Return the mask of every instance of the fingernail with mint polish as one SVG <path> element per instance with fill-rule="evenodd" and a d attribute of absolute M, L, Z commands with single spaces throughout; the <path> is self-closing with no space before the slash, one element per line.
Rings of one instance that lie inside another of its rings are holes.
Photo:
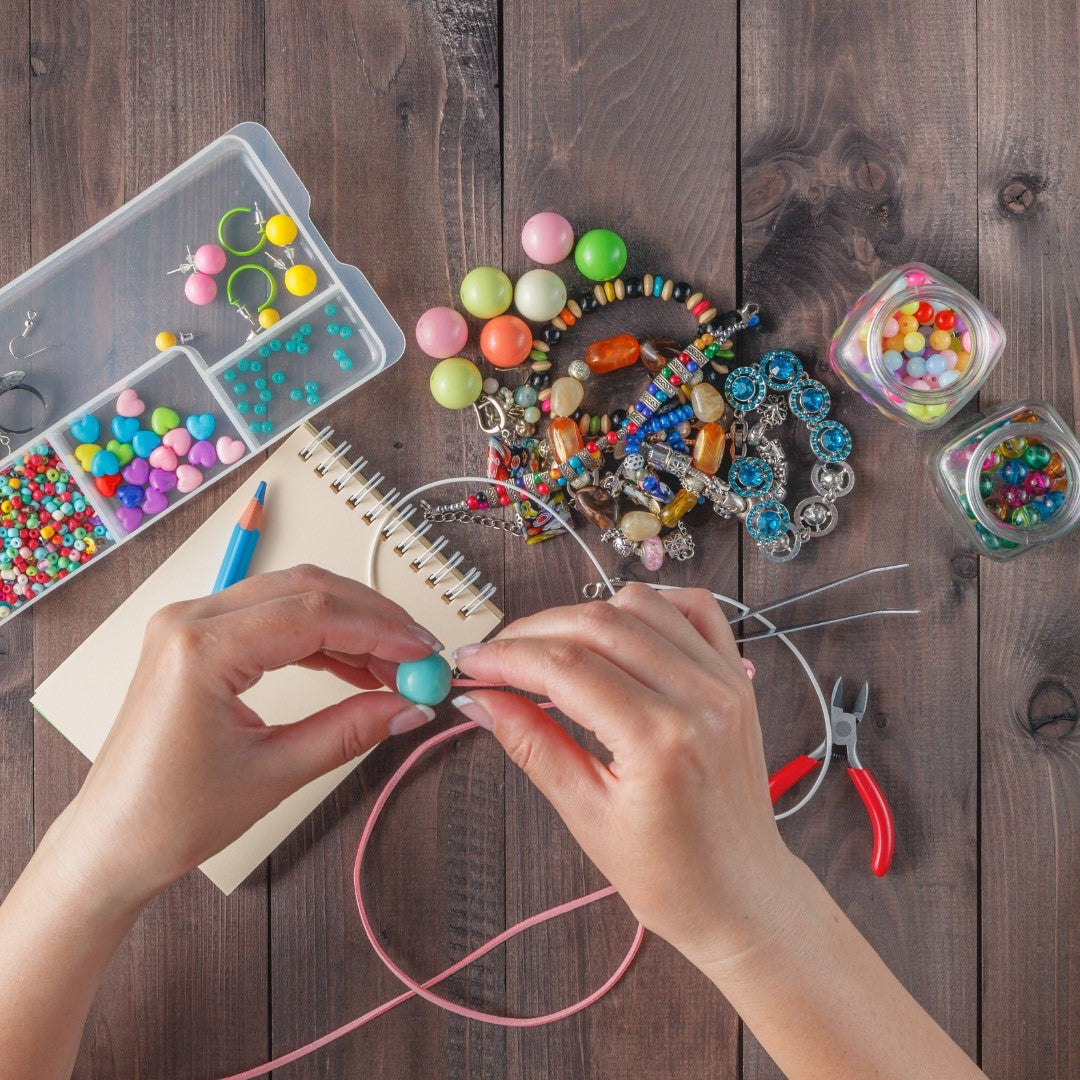
<path fill-rule="evenodd" d="M 408 629 L 411 634 L 434 652 L 441 653 L 445 648 L 444 644 L 427 629 L 416 624 L 410 624 Z"/>
<path fill-rule="evenodd" d="M 468 695 L 460 695 L 452 699 L 452 705 L 464 714 L 467 718 L 486 730 L 493 731 L 494 727 L 494 720 L 490 713 L 478 702 Z"/>
<path fill-rule="evenodd" d="M 484 647 L 484 643 L 481 642 L 477 643 L 467 644 L 458 648 L 454 651 L 453 658 L 455 665 L 460 665 L 460 661 L 468 658 L 477 653 Z"/>
<path fill-rule="evenodd" d="M 391 717 L 388 723 L 388 732 L 390 736 L 399 735 L 413 730 L 431 721 L 435 716 L 435 709 L 425 705 L 412 705 Z"/>

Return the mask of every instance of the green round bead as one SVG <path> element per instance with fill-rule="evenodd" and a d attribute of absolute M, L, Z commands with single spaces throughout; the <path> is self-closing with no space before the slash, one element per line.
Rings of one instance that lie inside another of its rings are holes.
<path fill-rule="evenodd" d="M 416 704 L 434 706 L 442 702 L 451 692 L 451 668 L 444 658 L 437 653 L 420 660 L 400 663 L 397 668 L 396 685 L 398 693 Z"/>
<path fill-rule="evenodd" d="M 488 266 L 482 266 L 474 269 L 467 274 L 461 283 L 460 292 L 461 301 L 466 310 L 478 318 L 490 319 L 505 312 L 509 307 L 513 298 L 513 286 L 508 276 L 500 269 Z"/>
<path fill-rule="evenodd" d="M 1051 456 L 1051 451 L 1048 446 L 1040 442 L 1032 441 L 1028 446 L 1024 453 L 1023 457 L 1026 464 L 1032 469 L 1039 470 L 1043 468 L 1049 463 Z"/>
<path fill-rule="evenodd" d="M 460 357 L 452 357 L 441 361 L 432 370 L 429 381 L 429 387 L 433 398 L 445 408 L 455 410 L 464 409 L 477 400 L 482 392 L 483 378 L 477 366 L 468 359 Z"/>
<path fill-rule="evenodd" d="M 993 492 L 995 484 L 993 476 L 983 474 L 980 478 L 979 483 L 980 493 L 984 498 L 990 496 Z"/>
<path fill-rule="evenodd" d="M 608 281 L 618 276 L 625 267 L 627 260 L 627 248 L 622 238 L 609 229 L 594 229 L 587 232 L 578 240 L 574 250 L 574 260 L 580 272 L 588 279 L 599 282 Z"/>

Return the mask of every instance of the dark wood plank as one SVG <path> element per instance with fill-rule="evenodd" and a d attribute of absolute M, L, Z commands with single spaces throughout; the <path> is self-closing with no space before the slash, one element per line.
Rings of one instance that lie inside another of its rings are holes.
<path fill-rule="evenodd" d="M 480 464 L 472 412 L 455 418 L 434 404 L 426 388 L 432 363 L 413 343 L 412 326 L 426 306 L 457 302 L 458 282 L 470 267 L 500 261 L 498 53 L 498 7 L 493 0 L 460 5 L 353 2 L 271 6 L 267 15 L 267 123 L 313 193 L 313 216 L 339 256 L 362 267 L 407 333 L 407 353 L 397 366 L 333 410 L 332 421 L 402 489 Z M 503 929 L 502 754 L 489 739 L 471 736 L 427 762 L 391 805 L 372 852 L 366 899 L 387 948 L 416 974 L 431 975 Z M 287 1051 L 394 995 L 401 987 L 373 956 L 360 927 L 352 897 L 351 870 L 362 825 L 376 795 L 417 737 L 380 747 L 272 858 L 271 954 L 274 1052 Z M 503 1033 L 413 1002 L 287 1072 L 288 1077 L 338 1075 L 473 1077 L 505 1075 Z M 447 985 L 449 994 L 479 1007 L 502 1008 L 504 975 L 501 955 L 493 954 Z M 501 585 L 502 535 L 465 530 L 453 534 L 454 544 Z M 434 502 L 460 497 L 460 489 L 434 493 Z M 447 706 L 439 721 L 461 719 Z"/>
<path fill-rule="evenodd" d="M 0 626 L 0 789 L 6 793 L 0 804 L 0 896 L 5 896 L 33 851 L 33 717 L 25 704 L 33 684 L 33 612 L 27 612 Z M 25 3 L 6 2 L 0 15 L 7 30 L 0 44 L 0 187 L 0 234 L 11 239 L 0 247 L 0 282 L 7 282 L 31 265 L 29 166 L 29 116 L 31 71 L 29 59 L 29 13 Z M 11 333 L 20 328 L 12 324 Z"/>
<path fill-rule="evenodd" d="M 655 272 L 696 283 L 725 308 L 734 301 L 736 199 L 736 5 L 713 5 L 706 16 L 699 5 L 578 4 L 550 1 L 504 6 L 504 265 L 512 277 L 531 266 L 518 243 L 521 225 L 540 209 L 556 209 L 572 220 L 578 233 L 597 226 L 610 226 L 626 239 L 630 252 L 627 273 Z M 737 1018 L 719 995 L 664 943 L 651 939 L 621 986 L 595 1007 L 553 1028 L 510 1033 L 509 1072 L 513 1076 L 735 1076 L 738 1067 Z M 632 938 L 633 920 L 622 903 L 612 900 L 510 943 L 507 955 L 511 1007 L 520 1012 L 548 1011 L 584 996 L 614 968 Z M 601 879 L 545 802 L 515 769 L 507 774 L 507 918 L 521 918 L 598 886 Z M 508 546 L 509 613 L 516 618 L 549 605 L 577 602 L 582 585 L 594 577 L 578 548 L 565 539 L 534 547 Z M 653 299 L 610 305 L 578 326 L 551 352 L 559 372 L 591 342 L 626 329 L 646 337 L 667 331 L 685 340 L 694 325 L 687 312 Z M 663 581 L 704 584 L 732 593 L 738 589 L 737 534 L 733 528 L 701 528 L 701 551 L 690 565 L 664 567 Z M 626 376 L 588 384 L 586 405 L 615 409 L 642 388 L 641 367 Z M 585 535 L 610 567 L 617 561 L 590 526 Z M 576 295 L 584 284 L 571 262 L 558 267 Z"/>
<path fill-rule="evenodd" d="M 1080 1036 L 1075 1021 L 1080 983 L 1080 929 L 1077 925 L 1080 799 L 1080 759 L 1076 731 L 1080 693 L 1080 647 L 1075 604 L 1080 537 L 1075 533 L 1045 550 L 1003 565 L 986 559 L 981 566 L 980 688 L 982 800 L 982 1053 L 990 1077 L 1062 1079 L 1080 1072 Z M 979 10 L 979 139 L 980 275 L 983 297 L 1002 317 L 1010 341 L 982 397 L 989 405 L 1029 399 L 1052 404 L 1075 432 L 1080 415 L 1080 352 L 1075 339 L 1080 286 L 1075 254 L 1080 236 L 1076 197 L 1080 168 L 1074 95 L 1055 88 L 1075 85 L 1078 28 L 1076 7 L 1046 0 L 1017 8 L 992 0 Z"/>
<path fill-rule="evenodd" d="M 889 16 L 869 33 L 852 5 L 811 4 L 793 21 L 783 3 L 742 6 L 741 46 L 742 194 L 744 293 L 761 304 L 774 328 L 759 347 L 792 347 L 834 392 L 835 413 L 855 434 L 856 489 L 840 503 L 841 522 L 834 535 L 814 542 L 787 566 L 771 565 L 748 542 L 743 567 L 748 603 L 787 594 L 868 566 L 909 560 L 914 566 L 905 579 L 855 588 L 803 609 L 813 614 L 860 611 L 879 603 L 923 609 L 918 622 L 881 621 L 797 638 L 829 693 L 834 678 L 844 676 L 851 697 L 864 678 L 872 684 L 870 713 L 860 741 L 864 760 L 875 772 L 892 804 L 898 831 L 897 855 L 887 878 L 877 881 L 869 871 L 871 836 L 865 810 L 839 767 L 815 802 L 781 827 L 786 840 L 807 861 L 912 993 L 966 1050 L 975 1053 L 977 1025 L 976 568 L 939 511 L 921 460 L 935 436 L 916 435 L 880 417 L 827 372 L 827 342 L 849 306 L 880 273 L 913 257 L 928 262 L 973 288 L 977 286 L 974 3 L 915 3 L 895 24 Z M 761 666 L 757 690 L 771 769 L 817 744 L 821 720 L 793 663 L 773 644 L 748 651 Z M 907 79 L 897 78 L 893 51 L 900 39 L 913 57 L 934 49 L 943 18 L 949 27 L 950 60 L 912 95 Z M 743 1073 L 748 1079 L 780 1074 L 747 1031 Z M 790 505 L 806 493 L 794 488 Z"/>
<path fill-rule="evenodd" d="M 34 70 L 32 172 L 34 259 L 38 260 L 100 219 L 237 121 L 259 116 L 261 105 L 262 35 L 259 3 L 214 3 L 196 8 L 162 2 L 34 5 L 32 16 Z M 268 1044 L 266 981 L 266 881 L 261 873 L 227 900 L 200 875 L 193 875 L 152 904 L 110 966 L 89 1022 L 77 1076 L 210 1075 L 264 1055 Z M 35 679 L 39 683 L 127 593 L 146 577 L 226 496 L 223 485 L 173 513 L 167 526 L 151 531 L 65 589 L 64 595 L 43 600 L 36 612 Z M 35 780 L 38 837 L 74 794 L 86 773 L 86 762 L 48 725 L 38 720 Z M 208 230 L 218 210 L 207 207 Z M 147 341 L 159 327 L 145 327 Z"/>

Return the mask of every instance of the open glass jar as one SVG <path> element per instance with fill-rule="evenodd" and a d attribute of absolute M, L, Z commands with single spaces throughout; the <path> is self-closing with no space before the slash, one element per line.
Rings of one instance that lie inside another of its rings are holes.
<path fill-rule="evenodd" d="M 1058 539 L 1080 521 L 1080 440 L 1051 406 L 1034 402 L 1023 402 L 984 412 L 946 439 L 942 446 L 931 455 L 930 466 L 938 491 L 955 525 L 978 554 L 1004 560 Z"/>
<path fill-rule="evenodd" d="M 834 334 L 829 351 L 831 366 L 856 392 L 885 415 L 907 425 L 922 428 L 937 428 L 976 394 L 1000 356 L 1006 342 L 1003 328 L 994 316 L 966 289 L 931 267 L 913 261 L 885 274 L 856 302 Z"/>

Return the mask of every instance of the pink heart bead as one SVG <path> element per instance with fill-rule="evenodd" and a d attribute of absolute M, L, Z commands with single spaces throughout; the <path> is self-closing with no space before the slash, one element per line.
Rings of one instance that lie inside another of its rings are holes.
<path fill-rule="evenodd" d="M 165 494 L 156 490 L 152 487 L 148 487 L 141 505 L 141 509 L 146 513 L 151 514 L 159 513 L 168 506 L 168 500 Z"/>
<path fill-rule="evenodd" d="M 192 437 L 185 427 L 178 427 L 166 432 L 162 439 L 163 446 L 171 450 L 178 458 L 187 454 L 192 444 Z"/>
<path fill-rule="evenodd" d="M 140 486 L 145 485 L 148 481 L 150 470 L 150 466 L 147 460 L 143 458 L 135 458 L 122 472 L 123 479 L 128 483 Z"/>
<path fill-rule="evenodd" d="M 185 495 L 193 491 L 203 483 L 203 475 L 200 470 L 189 464 L 185 463 L 178 466 L 175 476 L 178 490 Z"/>
<path fill-rule="evenodd" d="M 178 486 L 178 482 L 177 473 L 159 468 L 153 468 L 149 475 L 149 484 L 152 489 L 158 492 L 165 493 Z"/>
<path fill-rule="evenodd" d="M 118 396 L 115 407 L 117 414 L 123 417 L 136 417 L 142 414 L 146 407 L 133 388 L 125 388 Z"/>
<path fill-rule="evenodd" d="M 240 460 L 246 452 L 246 445 L 241 441 L 222 434 L 218 439 L 216 443 L 217 456 L 223 464 L 230 465 Z"/>
<path fill-rule="evenodd" d="M 150 454 L 149 463 L 152 468 L 173 472 L 176 470 L 178 462 L 177 454 L 167 446 L 163 445 L 158 447 Z"/>
<path fill-rule="evenodd" d="M 211 468 L 217 461 L 217 454 L 212 443 L 206 440 L 200 440 L 192 445 L 187 454 L 188 463 L 201 468 Z"/>
<path fill-rule="evenodd" d="M 122 527 L 128 533 L 134 532 L 139 526 L 143 520 L 144 514 L 143 510 L 139 506 L 131 507 L 121 506 L 116 509 L 116 516 Z"/>

